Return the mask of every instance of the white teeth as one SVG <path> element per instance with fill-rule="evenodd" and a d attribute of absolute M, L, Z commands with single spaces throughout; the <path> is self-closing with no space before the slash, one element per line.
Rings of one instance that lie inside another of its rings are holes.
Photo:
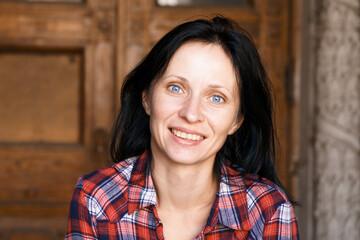
<path fill-rule="evenodd" d="M 201 140 L 205 137 L 199 136 L 201 135 L 191 134 L 183 132 L 173 129 L 171 129 L 172 133 L 178 137 L 188 140 L 197 141 Z"/>

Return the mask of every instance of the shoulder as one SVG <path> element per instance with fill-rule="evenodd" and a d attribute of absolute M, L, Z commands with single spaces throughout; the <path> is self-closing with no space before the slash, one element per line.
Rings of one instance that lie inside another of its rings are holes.
<path fill-rule="evenodd" d="M 298 239 L 297 221 L 295 216 L 293 207 L 283 190 L 272 182 L 264 178 L 260 178 L 258 175 L 245 174 L 243 177 L 244 180 L 248 206 L 248 214 L 250 223 L 252 227 L 251 234 L 257 235 L 257 236 L 265 234 L 273 234 L 274 230 L 271 226 L 275 227 L 277 232 L 276 234 L 280 236 L 289 236 L 289 239 Z"/>
<path fill-rule="evenodd" d="M 283 190 L 272 182 L 264 178 L 255 175 L 247 174 L 244 177 L 245 186 L 247 198 L 249 219 L 252 229 L 250 234 L 254 236 L 272 237 L 276 236 L 282 239 L 299 239 L 298 232 L 297 219 L 296 219 L 293 207 Z"/>
<path fill-rule="evenodd" d="M 286 203 L 291 205 L 291 204 L 286 195 L 282 190 L 282 189 L 272 182 L 265 178 L 263 178 L 258 175 L 247 173 L 240 169 L 236 169 L 232 168 L 229 164 L 224 164 L 222 168 L 222 180 L 228 183 L 229 187 L 228 187 L 222 192 L 227 192 L 231 190 L 232 194 L 237 193 L 242 196 L 247 203 L 249 215 L 255 215 L 256 218 L 260 215 L 267 218 L 272 216 L 275 212 L 281 205 Z"/>
<path fill-rule="evenodd" d="M 271 181 L 265 178 L 260 177 L 259 175 L 247 173 L 240 169 L 233 169 L 227 164 L 222 171 L 222 178 L 224 181 L 235 187 L 232 187 L 232 191 L 245 191 L 250 211 L 257 205 L 265 209 L 272 208 L 276 208 L 277 206 L 289 201 L 286 195 L 283 190 Z"/>
<path fill-rule="evenodd" d="M 90 194 L 97 194 L 101 191 L 106 191 L 110 189 L 115 185 L 124 186 L 128 184 L 130 180 L 132 170 L 137 159 L 137 157 L 133 157 L 121 162 L 115 164 L 109 167 L 101 168 L 96 170 L 89 174 L 82 176 L 79 180 L 78 186 L 80 184 L 82 189 L 86 192 Z"/>
<path fill-rule="evenodd" d="M 243 176 L 245 188 L 247 196 L 248 208 L 250 213 L 254 211 L 260 211 L 268 217 L 270 217 L 274 214 L 278 207 L 286 203 L 290 203 L 286 195 L 281 188 L 276 185 L 272 182 L 265 178 L 261 178 L 257 175 L 251 174 L 244 174 Z"/>
<path fill-rule="evenodd" d="M 76 188 L 76 190 L 81 191 L 84 200 L 91 215 L 98 219 L 108 218 L 108 216 L 115 216 L 110 211 L 115 211 L 122 212 L 127 211 L 125 202 L 127 201 L 127 192 L 130 181 L 132 171 L 138 157 L 133 157 L 105 168 L 98 169 L 89 174 L 82 176 L 78 181 Z"/>
<path fill-rule="evenodd" d="M 268 179 L 262 178 L 257 175 L 245 173 L 242 169 L 235 169 L 228 166 L 222 168 L 222 182 L 220 183 L 219 206 L 222 215 L 226 217 L 221 219 L 226 226 L 235 226 L 240 222 L 240 226 L 244 226 L 250 230 L 249 234 L 256 240 L 260 236 L 265 236 L 264 234 L 270 234 L 274 232 L 269 226 L 273 226 L 282 233 L 275 233 L 288 235 L 297 233 L 297 223 L 291 203 L 282 189 Z M 236 215 L 232 218 L 228 218 L 232 214 Z M 236 222 L 230 219 L 238 219 Z M 234 207 L 238 209 L 235 212 Z"/>

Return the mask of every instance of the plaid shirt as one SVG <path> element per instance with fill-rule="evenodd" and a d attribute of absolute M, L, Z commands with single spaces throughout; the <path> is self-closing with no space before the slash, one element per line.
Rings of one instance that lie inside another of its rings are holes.
<path fill-rule="evenodd" d="M 138 157 L 131 158 L 116 164 L 109 168 L 104 168 L 96 171 L 79 179 L 72 198 L 66 239 L 164 239 L 162 224 L 156 212 L 156 194 L 148 164 L 148 152 Z M 196 239 L 299 239 L 297 223 L 292 206 L 281 190 L 271 182 L 265 179 L 260 179 L 254 175 L 243 175 L 222 163 L 221 170 L 221 180 L 218 192 L 206 224 Z"/>

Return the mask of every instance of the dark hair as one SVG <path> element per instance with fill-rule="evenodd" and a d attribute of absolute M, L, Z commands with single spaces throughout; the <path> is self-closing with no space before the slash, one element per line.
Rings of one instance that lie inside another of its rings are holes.
<path fill-rule="evenodd" d="M 250 36 L 235 23 L 227 18 L 217 17 L 210 20 L 201 19 L 184 23 L 176 27 L 164 36 L 152 49 L 149 53 L 125 79 L 121 93 L 121 109 L 114 124 L 111 148 L 111 154 L 114 161 L 118 162 L 130 157 L 142 154 L 146 150 L 150 149 L 150 137 L 149 118 L 142 106 L 142 92 L 149 89 L 153 83 L 163 74 L 167 67 L 171 58 L 180 46 L 189 41 L 198 41 L 220 45 L 232 60 L 234 68 L 237 74 L 238 85 L 240 90 L 240 107 L 239 112 L 244 118 L 242 125 L 233 135 L 228 136 L 224 145 L 217 154 L 217 159 L 222 158 L 228 159 L 231 163 L 233 168 L 240 169 L 247 173 L 257 174 L 268 179 L 284 189 L 276 174 L 274 165 L 275 153 L 275 133 L 273 123 L 273 101 L 269 86 L 270 82 L 262 63 L 258 52 Z"/>

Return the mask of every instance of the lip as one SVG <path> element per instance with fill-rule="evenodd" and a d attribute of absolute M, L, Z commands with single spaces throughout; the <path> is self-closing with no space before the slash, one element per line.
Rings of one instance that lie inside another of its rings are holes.
<path fill-rule="evenodd" d="M 199 132 L 195 131 L 180 127 L 170 127 L 169 129 L 171 132 L 171 129 L 177 130 L 183 132 L 190 134 L 195 134 L 201 136 L 205 139 L 206 137 L 205 135 Z"/>
<path fill-rule="evenodd" d="M 188 129 L 173 127 L 175 128 L 169 128 L 169 129 L 171 136 L 174 140 L 176 142 L 179 144 L 189 146 L 194 146 L 199 144 L 203 142 L 206 138 L 204 135 L 198 132 L 189 130 Z M 172 129 L 180 131 L 191 134 L 195 134 L 204 137 L 202 138 L 204 139 L 195 141 L 189 140 L 184 139 L 177 136 L 171 131 Z"/>

